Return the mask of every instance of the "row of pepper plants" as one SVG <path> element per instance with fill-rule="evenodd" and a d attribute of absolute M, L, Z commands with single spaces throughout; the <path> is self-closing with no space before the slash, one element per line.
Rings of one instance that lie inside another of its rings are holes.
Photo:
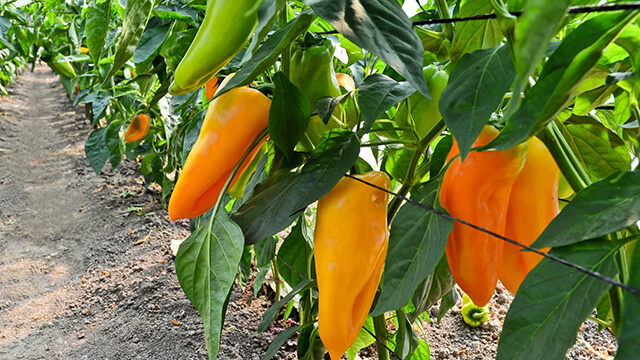
<path fill-rule="evenodd" d="M 26 14 L 18 9 L 14 4 L 15 0 L 2 0 L 0 3 L 0 96 L 5 96 L 9 95 L 6 88 L 10 83 L 14 82 L 26 64 L 20 48 L 12 40 L 13 37 L 16 41 L 23 41 L 27 38 L 23 26 L 27 24 Z"/>
<path fill-rule="evenodd" d="M 85 103 L 93 129 L 85 144 L 86 156 L 97 175 L 109 162 L 113 170 L 126 158 L 139 160 L 146 185 L 159 184 L 171 220 L 189 218 L 193 234 L 181 244 L 175 260 L 179 283 L 204 321 L 205 339 L 210 358 L 217 357 L 227 304 L 234 282 L 244 287 L 252 274 L 256 293 L 270 270 L 276 281 L 276 301 L 265 314 L 258 331 L 264 331 L 278 318 L 294 317 L 297 324 L 281 332 L 263 357 L 270 359 L 289 337 L 297 333 L 297 355 L 303 359 L 354 357 L 360 349 L 375 342 L 381 358 L 429 359 L 429 345 L 418 336 L 426 311 L 440 301 L 439 320 L 458 299 L 455 283 L 466 293 L 467 322 L 477 326 L 488 316 L 483 307 L 492 296 L 498 279 L 516 295 L 504 322 L 497 353 L 497 359 L 561 359 L 574 342 L 578 328 L 588 318 L 619 337 L 616 359 L 633 359 L 640 351 L 640 247 L 636 246 L 640 216 L 640 171 L 638 165 L 640 78 L 640 11 L 634 3 L 621 10 L 601 9 L 619 2 L 551 0 L 421 0 L 419 12 L 410 19 L 402 9 L 402 0 L 249 1 L 211 0 L 38 0 L 0 17 L 0 39 L 5 48 L 33 64 L 42 60 L 57 72 L 74 105 Z M 442 20 L 493 13 L 493 18 L 452 22 Z M 508 240 L 531 246 L 526 253 Z"/>

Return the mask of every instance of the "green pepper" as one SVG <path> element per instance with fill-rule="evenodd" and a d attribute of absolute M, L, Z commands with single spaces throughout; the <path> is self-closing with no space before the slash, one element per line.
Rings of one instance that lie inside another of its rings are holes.
<path fill-rule="evenodd" d="M 69 61 L 57 62 L 64 57 L 62 54 L 57 54 L 52 61 L 46 62 L 52 70 L 58 74 L 71 78 L 75 78 L 76 74 L 74 69 Z"/>
<path fill-rule="evenodd" d="M 252 0 L 209 0 L 204 19 L 192 43 L 176 69 L 173 82 L 169 89 L 169 93 L 173 95 L 185 94 L 203 86 L 221 70 L 243 47 L 251 36 L 257 25 L 258 19 L 256 2 Z"/>
<path fill-rule="evenodd" d="M 398 126 L 410 129 L 404 132 L 402 138 L 406 140 L 420 141 L 438 122 L 442 118 L 439 109 L 439 101 L 442 93 L 448 82 L 448 76 L 446 72 L 439 70 L 434 64 L 423 68 L 423 74 L 432 98 L 430 101 L 420 93 L 416 92 L 399 105 L 396 117 Z M 409 107 L 411 110 L 410 114 L 408 111 Z M 415 131 L 415 135 L 410 131 Z"/>
<path fill-rule="evenodd" d="M 342 94 L 338 83 L 333 65 L 333 58 L 335 47 L 329 39 L 323 38 L 318 38 L 308 35 L 304 40 L 293 43 L 291 47 L 290 68 L 289 80 L 306 95 L 313 113 L 315 113 L 314 102 L 326 96 L 337 97 Z M 310 118 L 307 134 L 313 143 L 317 144 L 324 131 L 342 126 L 341 121 L 342 105 L 337 105 L 329 122 L 326 126 L 319 116 L 315 115 Z"/>
<path fill-rule="evenodd" d="M 15 25 L 14 24 L 13 30 L 14 28 L 14 32 L 19 41 L 25 41 L 27 37 L 26 33 L 22 27 Z"/>
<path fill-rule="evenodd" d="M 465 323 L 472 327 L 478 327 L 489 319 L 489 314 L 488 305 L 484 307 L 479 307 L 473 303 L 468 295 L 464 293 L 463 298 L 463 304 L 461 312 Z"/>

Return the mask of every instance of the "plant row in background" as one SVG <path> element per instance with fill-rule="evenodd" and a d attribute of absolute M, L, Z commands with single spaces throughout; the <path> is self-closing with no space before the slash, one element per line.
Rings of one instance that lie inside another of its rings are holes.
<path fill-rule="evenodd" d="M 262 332 L 279 317 L 294 317 L 297 324 L 280 333 L 263 358 L 271 358 L 287 338 L 297 333 L 297 357 L 307 359 L 354 357 L 360 349 L 376 342 L 379 358 L 428 359 L 429 345 L 417 335 L 427 310 L 440 301 L 439 319 L 457 302 L 456 282 L 464 292 L 465 321 L 476 327 L 487 319 L 486 305 L 500 279 L 514 296 L 498 345 L 497 359 L 561 359 L 574 341 L 579 327 L 588 317 L 619 337 L 617 359 L 630 359 L 640 352 L 640 248 L 636 246 L 640 216 L 640 172 L 637 167 L 640 108 L 640 9 L 632 4 L 558 0 L 439 0 L 422 2 L 418 14 L 409 19 L 397 0 L 254 1 L 202 0 L 46 0 L 16 8 L 8 5 L 0 18 L 0 41 L 7 58 L 34 64 L 43 60 L 57 73 L 74 104 L 87 103 L 92 129 L 84 150 L 97 175 L 109 161 L 113 170 L 126 158 L 140 160 L 146 186 L 158 183 L 171 220 L 190 218 L 192 235 L 181 244 L 175 260 L 181 287 L 203 318 L 208 356 L 217 357 L 226 307 L 234 282 L 244 287 L 252 274 L 256 293 L 270 270 L 276 281 L 276 300 L 258 328 Z M 488 19 L 451 22 L 446 20 L 491 14 Z"/>

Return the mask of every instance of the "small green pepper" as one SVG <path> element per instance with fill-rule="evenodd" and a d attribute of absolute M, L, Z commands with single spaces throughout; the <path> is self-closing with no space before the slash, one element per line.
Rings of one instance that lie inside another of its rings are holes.
<path fill-rule="evenodd" d="M 465 323 L 472 327 L 478 327 L 489 319 L 489 312 L 488 305 L 484 307 L 479 307 L 473 303 L 468 295 L 464 293 L 463 298 L 463 304 L 461 312 Z"/>

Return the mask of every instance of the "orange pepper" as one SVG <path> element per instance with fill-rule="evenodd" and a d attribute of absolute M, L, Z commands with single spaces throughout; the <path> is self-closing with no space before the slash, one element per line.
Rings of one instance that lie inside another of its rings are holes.
<path fill-rule="evenodd" d="M 505 236 L 525 245 L 531 245 L 559 212 L 558 199 L 558 191 L 560 171 L 551 155 L 541 140 L 534 137 L 529 140 L 526 160 L 523 168 L 513 186 L 509 201 Z M 499 279 L 510 292 L 515 294 L 523 280 L 543 257 L 533 252 L 523 252 L 519 246 L 505 242 L 499 268 Z"/>
<path fill-rule="evenodd" d="M 343 73 L 336 73 L 336 78 L 338 82 L 339 86 L 343 87 L 345 90 L 350 91 L 354 91 L 356 90 L 355 83 L 353 79 L 350 75 Z"/>
<path fill-rule="evenodd" d="M 384 266 L 388 244 L 387 207 L 387 193 L 353 179 L 345 177 L 326 195 L 318 201 L 316 226 L 314 236 L 315 263 L 318 285 L 319 306 L 318 319 L 319 334 L 332 359 L 340 359 L 346 350 L 355 342 L 366 319 L 375 296 Z M 385 173 L 373 171 L 355 177 L 386 189 L 390 188 L 390 179 Z"/>
<path fill-rule="evenodd" d="M 209 81 L 205 84 L 205 95 L 208 100 L 212 99 L 213 97 L 216 93 L 218 88 L 219 82 L 218 78 L 214 77 Z"/>
<path fill-rule="evenodd" d="M 142 139 L 146 137 L 149 132 L 150 128 L 150 124 L 148 115 L 144 114 L 136 114 L 133 118 L 124 136 L 125 142 L 134 142 Z"/>
<path fill-rule="evenodd" d="M 440 200 L 442 205 L 452 216 L 499 234 L 504 234 L 507 220 L 507 210 L 512 187 L 523 166 L 526 149 L 526 145 L 520 145 L 504 151 L 471 152 L 463 163 L 457 157 L 449 167 L 443 179 L 440 192 Z M 482 307 L 488 303 L 494 291 L 498 278 L 498 266 L 503 249 L 503 241 L 483 232 L 474 229 L 456 221 L 452 231 L 449 235 L 446 252 L 451 272 L 456 282 L 475 304 Z M 486 144 L 498 135 L 498 131 L 486 125 L 472 147 L 478 147 Z M 456 141 L 448 158 L 450 160 L 459 153 Z"/>
<path fill-rule="evenodd" d="M 170 220 L 198 217 L 214 206 L 226 182 L 234 168 L 257 138 L 268 127 L 269 109 L 272 101 L 259 91 L 248 87 L 233 88 L 210 103 L 198 138 L 187 158 L 170 200 L 168 209 Z M 231 188 L 249 165 L 259 150 L 266 137 L 247 157 L 232 180 L 229 188 Z"/>

